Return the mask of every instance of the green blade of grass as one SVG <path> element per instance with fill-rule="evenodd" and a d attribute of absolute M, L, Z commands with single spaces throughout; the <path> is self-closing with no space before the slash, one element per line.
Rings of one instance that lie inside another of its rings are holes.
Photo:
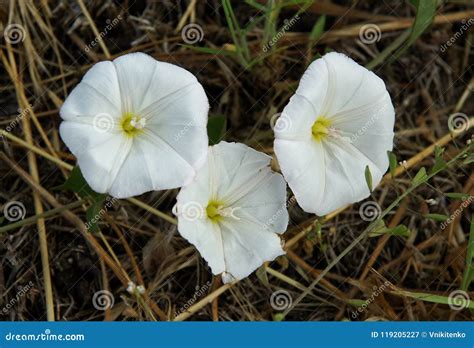
<path fill-rule="evenodd" d="M 462 290 L 466 291 L 473 280 L 474 276 L 474 268 L 473 264 L 474 252 L 474 213 L 471 217 L 470 230 L 469 240 L 468 242 L 466 254 L 466 268 L 464 272 L 461 287 Z"/>
<path fill-rule="evenodd" d="M 242 65 L 247 69 L 248 63 L 250 60 L 250 53 L 245 35 L 242 35 L 242 31 L 238 22 L 235 16 L 230 0 L 222 0 L 222 4 L 229 29 L 238 55 Z"/>
<path fill-rule="evenodd" d="M 437 2 L 432 0 L 417 0 L 413 1 L 416 8 L 416 15 L 414 23 L 411 29 L 410 34 L 408 38 L 404 44 L 396 51 L 390 60 L 392 62 L 399 58 L 408 48 L 414 44 L 414 43 L 421 35 L 431 24 L 434 18 L 436 12 L 436 8 Z"/>
<path fill-rule="evenodd" d="M 418 292 L 413 292 L 402 290 L 396 290 L 391 292 L 393 294 L 401 296 L 408 297 L 427 302 L 437 303 L 442 304 L 451 305 L 452 301 L 449 297 L 445 296 L 430 294 Z M 473 309 L 474 309 L 474 301 L 470 301 L 466 304 L 466 308 Z"/>

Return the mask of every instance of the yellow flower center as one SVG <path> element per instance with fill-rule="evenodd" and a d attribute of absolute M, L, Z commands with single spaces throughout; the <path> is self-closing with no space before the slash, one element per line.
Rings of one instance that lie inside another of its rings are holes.
<path fill-rule="evenodd" d="M 210 220 L 214 222 L 218 222 L 222 217 L 222 204 L 219 202 L 214 200 L 210 200 L 206 208 L 206 212 L 207 216 Z"/>
<path fill-rule="evenodd" d="M 329 132 L 329 128 L 331 124 L 331 121 L 327 118 L 323 116 L 319 116 L 312 126 L 312 134 L 314 139 L 319 142 L 321 141 L 328 136 Z"/>
<path fill-rule="evenodd" d="M 127 136 L 132 137 L 133 137 L 142 132 L 146 124 L 146 119 L 129 112 L 126 112 L 122 117 L 120 124 L 123 131 Z"/>

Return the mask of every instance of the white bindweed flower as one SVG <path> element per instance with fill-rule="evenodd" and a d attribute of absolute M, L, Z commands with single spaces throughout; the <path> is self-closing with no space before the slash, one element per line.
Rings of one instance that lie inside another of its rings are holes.
<path fill-rule="evenodd" d="M 284 176 L 303 210 L 320 215 L 324 215 L 344 206 L 365 199 L 369 194 L 364 174 L 367 164 L 371 172 L 374 187 L 379 183 L 388 166 L 387 151 L 393 148 L 394 109 L 390 97 L 382 80 L 373 73 L 341 53 L 329 53 L 311 64 L 304 74 L 297 89 L 274 126 L 275 138 L 274 149 Z"/>
<path fill-rule="evenodd" d="M 271 158 L 243 144 L 222 142 L 217 145 L 209 147 L 208 162 L 199 171 L 194 182 L 180 190 L 174 211 L 178 218 L 178 229 L 181 235 L 196 247 L 210 266 L 214 274 L 222 274 L 224 283 L 246 277 L 266 261 L 271 261 L 284 253 L 279 235 L 286 230 L 288 222 L 288 214 L 286 206 L 286 183 L 281 175 L 272 171 L 269 165 Z"/>
<path fill-rule="evenodd" d="M 109 192 L 113 197 L 122 198 L 141 194 L 148 191 L 180 187 L 192 181 L 197 169 L 205 163 L 208 143 L 206 124 L 209 105 L 205 92 L 194 75 L 182 68 L 168 63 L 158 61 L 144 53 L 132 53 L 120 57 L 114 60 L 97 63 L 91 68 L 65 101 L 60 112 L 63 121 L 60 127 L 61 137 L 73 154 L 77 157 L 78 163 L 84 177 L 93 190 L 100 193 Z"/>

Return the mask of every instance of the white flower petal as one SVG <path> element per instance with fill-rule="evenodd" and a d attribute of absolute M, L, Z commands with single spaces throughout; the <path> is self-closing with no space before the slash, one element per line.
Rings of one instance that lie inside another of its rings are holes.
<path fill-rule="evenodd" d="M 223 273 L 223 281 L 228 282 L 248 276 L 265 261 L 270 261 L 284 253 L 278 235 L 286 230 L 288 222 L 288 213 L 286 207 L 286 185 L 281 175 L 272 172 L 269 166 L 271 158 L 242 144 L 222 142 L 210 148 L 206 164 L 200 169 L 194 181 L 187 186 L 183 187 L 177 197 L 176 214 L 178 218 L 178 229 L 181 235 L 196 247 L 209 264 L 214 274 Z M 216 222 L 207 217 L 206 209 L 211 201 L 224 203 L 222 217 Z"/>
<path fill-rule="evenodd" d="M 280 174 L 271 172 L 270 174 L 266 174 L 266 179 L 259 185 L 257 190 L 251 190 L 249 193 L 233 203 L 236 208 L 234 215 L 241 220 L 250 222 L 256 225 L 260 229 L 279 234 L 284 233 L 288 225 L 289 219 L 286 203 L 286 201 L 282 201 L 282 197 L 286 197 L 286 182 Z"/>
<path fill-rule="evenodd" d="M 225 221 L 220 225 L 224 248 L 224 256 L 226 267 L 225 272 L 233 278 L 238 279 L 242 279 L 248 276 L 265 262 L 274 260 L 277 257 L 285 254 L 282 248 L 280 239 L 277 234 L 267 232 L 259 231 L 260 225 L 250 223 L 245 220 L 239 220 L 237 221 Z M 223 278 L 224 283 L 228 282 L 229 276 Z"/>
<path fill-rule="evenodd" d="M 207 262 L 212 270 L 213 274 L 219 274 L 225 271 L 226 267 L 222 236 L 222 233 L 218 225 L 206 219 L 192 220 L 188 220 L 181 218 L 179 220 L 178 229 L 181 235 L 197 248 L 201 255 Z"/>
<path fill-rule="evenodd" d="M 117 58 L 113 62 L 119 83 L 121 96 L 122 96 L 122 104 L 121 106 L 122 112 L 136 112 L 141 110 L 146 93 L 155 93 L 155 91 L 149 90 L 155 70 L 158 65 L 156 60 L 150 56 L 142 53 L 130 53 Z"/>
<path fill-rule="evenodd" d="M 209 162 L 212 185 L 212 194 L 231 204 L 252 191 L 265 179 L 270 172 L 269 163 L 272 158 L 243 144 L 239 143 L 229 143 L 222 141 L 219 145 L 210 147 L 209 155 L 212 156 Z"/>
<path fill-rule="evenodd" d="M 104 193 L 108 192 L 120 166 L 128 152 L 130 148 L 130 142 L 119 134 L 107 133 L 103 133 L 98 131 L 91 125 L 74 122 L 66 121 L 61 123 L 60 128 L 60 134 L 62 139 L 68 139 L 67 143 L 70 150 L 77 158 L 81 172 L 89 185 L 93 190 L 99 193 Z M 115 156 L 110 156 L 110 149 L 114 149 L 123 155 L 119 157 Z"/>
<path fill-rule="evenodd" d="M 298 140 L 306 140 L 311 138 L 311 128 L 316 120 L 318 114 L 311 102 L 306 97 L 296 94 L 291 97 L 289 102 L 285 107 L 274 127 L 275 134 L 279 139 Z"/>
<path fill-rule="evenodd" d="M 326 158 L 325 167 L 326 165 L 325 174 L 326 174 L 324 190 L 321 194 L 321 205 L 313 212 L 319 215 L 325 215 L 337 209 L 349 204 L 359 201 L 368 197 L 370 193 L 365 178 L 365 168 L 368 165 L 372 175 L 373 183 L 379 183 L 383 175 L 379 168 L 369 159 L 353 146 L 345 142 L 337 142 L 332 140 L 323 144 Z"/>
<path fill-rule="evenodd" d="M 279 161 L 280 168 L 284 176 L 302 209 L 308 212 L 316 212 L 315 210 L 322 205 L 326 185 L 325 154 L 322 144 L 314 142 L 311 138 L 307 141 L 291 141 L 276 138 L 274 144 L 274 149 Z"/>
<path fill-rule="evenodd" d="M 367 197 L 370 193 L 364 179 L 365 168 L 368 164 L 372 174 L 374 188 L 379 183 L 388 166 L 387 151 L 393 148 L 394 109 L 383 81 L 373 73 L 342 54 L 336 53 L 329 53 L 311 64 L 303 76 L 296 93 L 285 108 L 284 113 L 293 129 L 275 130 L 275 150 L 281 169 L 299 204 L 305 211 L 323 215 Z M 325 117 L 329 123 L 327 135 L 318 140 L 312 136 L 312 126 L 319 117 Z M 308 107 L 309 102 L 313 108 Z"/>
<path fill-rule="evenodd" d="M 104 61 L 96 64 L 86 73 L 81 82 L 75 87 L 62 106 L 60 111 L 61 119 L 92 124 L 95 117 L 99 114 L 109 115 L 116 120 L 121 117 L 121 100 L 118 82 L 113 63 L 109 61 Z"/>

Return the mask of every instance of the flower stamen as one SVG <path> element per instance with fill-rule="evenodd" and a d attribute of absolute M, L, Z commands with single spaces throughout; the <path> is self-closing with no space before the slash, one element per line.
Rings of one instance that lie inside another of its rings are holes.
<path fill-rule="evenodd" d="M 121 127 L 123 131 L 127 136 L 131 137 L 135 136 L 139 133 L 141 133 L 146 125 L 146 119 L 128 112 L 123 115 L 121 122 Z"/>
<path fill-rule="evenodd" d="M 210 220 L 214 222 L 218 222 L 222 217 L 221 211 L 222 207 L 222 205 L 220 202 L 211 200 L 206 208 L 206 212 L 207 216 Z"/>
<path fill-rule="evenodd" d="M 234 213 L 241 208 L 237 207 L 227 207 L 220 202 L 215 200 L 210 200 L 206 209 L 206 214 L 209 219 L 214 222 L 219 222 L 223 217 L 230 218 L 237 220 L 241 219 Z"/>
<path fill-rule="evenodd" d="M 331 129 L 330 130 L 331 121 L 327 118 L 323 116 L 319 116 L 312 126 L 312 134 L 314 139 L 319 142 L 326 138 L 330 133 Z"/>

